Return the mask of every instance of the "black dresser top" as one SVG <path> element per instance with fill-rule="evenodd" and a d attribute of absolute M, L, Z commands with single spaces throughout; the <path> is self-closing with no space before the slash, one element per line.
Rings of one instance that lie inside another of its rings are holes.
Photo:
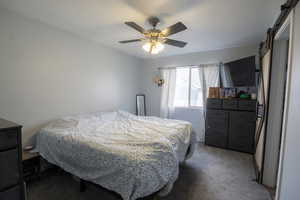
<path fill-rule="evenodd" d="M 0 130 L 5 129 L 13 128 L 22 127 L 22 126 L 10 121 L 6 121 L 8 120 L 2 119 L 0 117 Z"/>

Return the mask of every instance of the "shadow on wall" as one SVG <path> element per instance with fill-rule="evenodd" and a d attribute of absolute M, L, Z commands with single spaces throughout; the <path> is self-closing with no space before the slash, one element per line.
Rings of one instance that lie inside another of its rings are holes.
<path fill-rule="evenodd" d="M 161 25 L 165 25 L 163 18 L 168 17 L 172 17 L 172 16 L 180 14 L 181 12 L 185 12 L 192 8 L 193 8 L 205 1 L 206 0 L 157 0 L 147 1 L 150 2 L 146 4 L 144 0 L 125 0 L 125 4 L 126 3 L 131 7 L 136 10 L 142 13 L 146 16 L 150 17 L 151 16 L 156 16 L 162 19 L 161 24 Z"/>

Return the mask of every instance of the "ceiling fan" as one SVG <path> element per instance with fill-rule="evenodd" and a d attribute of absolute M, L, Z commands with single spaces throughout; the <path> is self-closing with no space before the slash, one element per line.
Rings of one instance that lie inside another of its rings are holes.
<path fill-rule="evenodd" d="M 162 30 L 156 28 L 157 24 L 161 21 L 156 17 L 152 17 L 148 19 L 148 21 L 153 27 L 152 29 L 146 30 L 134 22 L 125 22 L 125 24 L 136 30 L 144 35 L 144 38 L 130 40 L 120 41 L 118 42 L 123 43 L 127 43 L 145 41 L 147 42 L 143 45 L 143 49 L 151 54 L 157 54 L 164 49 L 164 44 L 170 45 L 182 48 L 186 46 L 187 43 L 182 41 L 175 40 L 169 39 L 167 37 L 182 31 L 186 30 L 188 28 L 181 22 L 179 22 L 173 25 Z"/>

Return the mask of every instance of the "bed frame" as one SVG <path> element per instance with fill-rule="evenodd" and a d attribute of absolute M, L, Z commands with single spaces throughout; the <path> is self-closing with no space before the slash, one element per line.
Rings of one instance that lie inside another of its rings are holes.
<path fill-rule="evenodd" d="M 62 172 L 72 175 L 77 182 L 78 180 L 79 186 L 79 191 L 81 192 L 85 192 L 88 184 L 89 185 L 90 185 L 96 188 L 97 188 L 108 191 L 117 198 L 121 200 L 122 200 L 122 198 L 119 194 L 115 192 L 102 187 L 101 185 L 96 184 L 89 181 L 84 180 L 76 176 L 75 175 L 65 171 L 65 170 L 58 166 L 51 163 L 50 163 L 41 156 L 40 157 L 41 161 L 40 163 L 42 162 L 47 165 L 50 166 L 52 166 Z M 159 194 L 158 196 L 159 191 L 158 191 L 146 197 L 140 198 L 140 200 L 158 200 L 160 199 Z M 190 144 L 187 150 L 186 155 L 188 155 L 191 150 L 191 146 Z M 46 167 L 46 172 L 47 170 L 48 169 L 53 167 Z M 40 171 L 39 174 L 41 173 Z"/>
<path fill-rule="evenodd" d="M 71 175 L 74 179 L 79 185 L 79 191 L 81 192 L 85 192 L 88 186 L 91 186 L 97 189 L 102 190 L 108 191 L 111 194 L 117 199 L 123 200 L 122 199 L 122 197 L 117 193 L 113 191 L 109 190 L 105 188 L 100 185 L 93 183 L 89 181 L 84 180 L 80 178 L 75 175 L 65 171 L 65 170 L 58 166 L 51 163 L 50 163 L 41 156 L 40 157 L 40 166 L 41 164 L 43 165 L 42 169 L 40 167 L 39 173 L 38 171 L 39 175 L 40 178 L 43 173 L 46 177 L 47 172 L 49 172 L 49 170 L 54 170 L 60 172 L 58 173 L 63 173 Z M 158 192 L 156 192 L 146 197 L 141 198 L 140 200 L 159 200 Z M 44 169 L 43 171 L 40 170 Z"/>
<path fill-rule="evenodd" d="M 122 200 L 122 197 L 120 195 L 113 191 L 108 190 L 97 184 L 78 178 L 79 180 L 79 188 L 80 192 L 85 192 L 85 191 L 87 187 L 87 185 L 91 185 L 97 188 L 100 188 L 110 192 L 112 194 L 117 198 L 121 200 Z M 155 193 L 149 196 L 141 198 L 143 199 L 141 200 L 159 200 L 159 197 L 158 192 L 155 192 Z"/>
<path fill-rule="evenodd" d="M 88 184 L 89 185 L 90 185 L 96 188 L 97 188 L 108 191 L 112 194 L 117 198 L 121 200 L 123 200 L 121 196 L 117 193 L 115 192 L 102 187 L 101 185 L 96 184 L 89 181 L 84 180 L 80 178 L 75 175 L 65 171 L 65 170 L 58 166 L 51 163 L 50 163 L 41 156 L 40 155 L 41 162 L 39 163 L 43 162 L 48 165 L 50 166 L 52 166 L 62 172 L 69 174 L 73 176 L 75 180 L 77 180 L 79 184 L 79 191 L 81 192 L 85 192 Z M 146 197 L 141 198 L 138 200 L 158 200 L 160 199 L 159 194 L 158 196 L 159 191 L 158 191 Z M 186 155 L 188 155 L 191 150 L 191 146 L 190 144 L 187 150 Z M 38 173 L 41 174 L 41 172 Z M 49 166 L 48 168 L 49 170 Z M 46 170 L 47 171 L 47 167 Z"/>

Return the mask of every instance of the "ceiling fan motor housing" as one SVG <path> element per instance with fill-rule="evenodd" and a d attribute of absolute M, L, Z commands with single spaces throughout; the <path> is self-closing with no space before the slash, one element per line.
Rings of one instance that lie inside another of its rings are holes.
<path fill-rule="evenodd" d="M 156 27 L 159 22 L 160 22 L 159 18 L 155 17 L 151 17 L 148 19 L 149 23 L 150 24 L 154 27 Z"/>

